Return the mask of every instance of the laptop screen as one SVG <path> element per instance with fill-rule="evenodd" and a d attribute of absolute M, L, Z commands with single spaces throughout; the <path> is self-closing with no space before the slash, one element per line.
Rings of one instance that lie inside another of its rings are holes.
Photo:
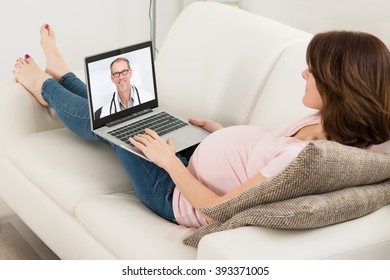
<path fill-rule="evenodd" d="M 111 122 L 117 121 L 135 114 L 146 109 L 154 108 L 158 106 L 152 43 L 149 41 L 147 42 L 91 56 L 85 58 L 85 63 L 86 79 L 88 91 L 89 106 L 92 125 L 92 129 L 96 129 Z"/>

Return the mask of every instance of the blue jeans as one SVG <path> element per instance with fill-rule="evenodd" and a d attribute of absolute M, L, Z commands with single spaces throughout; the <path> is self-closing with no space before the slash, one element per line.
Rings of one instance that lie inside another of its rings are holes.
<path fill-rule="evenodd" d="M 121 161 L 135 189 L 137 195 L 144 204 L 157 214 L 172 222 L 176 222 L 173 214 L 172 199 L 175 185 L 170 176 L 165 170 L 152 163 L 102 139 L 91 130 L 91 126 L 86 85 L 72 73 L 68 73 L 61 78 L 58 82 L 52 78 L 45 81 L 42 87 L 42 94 L 43 98 L 56 112 L 58 116 L 67 127 L 73 132 L 81 137 L 86 139 L 103 141 L 111 145 L 113 149 Z M 188 158 L 177 154 L 182 161 L 184 165 L 188 165 Z"/>

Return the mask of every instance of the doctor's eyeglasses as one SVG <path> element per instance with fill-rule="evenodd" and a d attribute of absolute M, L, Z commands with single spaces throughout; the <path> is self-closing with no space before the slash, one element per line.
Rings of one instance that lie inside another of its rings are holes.
<path fill-rule="evenodd" d="M 122 73 L 122 76 L 126 76 L 129 72 L 129 69 L 126 69 L 119 72 L 116 72 L 112 73 L 112 76 L 116 78 L 119 78 Z"/>

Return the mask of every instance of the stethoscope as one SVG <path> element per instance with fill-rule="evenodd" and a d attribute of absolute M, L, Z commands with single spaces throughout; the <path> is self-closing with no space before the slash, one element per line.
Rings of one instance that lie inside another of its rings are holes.
<path fill-rule="evenodd" d="M 117 112 L 117 108 L 115 100 L 115 93 L 117 92 L 114 92 L 113 95 L 110 105 L 110 114 L 114 113 L 113 112 L 112 109 L 114 106 L 115 112 L 116 114 Z M 137 96 L 138 102 L 140 105 L 141 103 L 139 95 L 138 90 L 135 86 L 131 85 L 133 86 L 131 86 L 132 88 L 135 92 Z"/>

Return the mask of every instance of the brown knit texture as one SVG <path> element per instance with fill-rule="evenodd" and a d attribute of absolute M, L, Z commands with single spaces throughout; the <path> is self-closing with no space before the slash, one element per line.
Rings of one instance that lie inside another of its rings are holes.
<path fill-rule="evenodd" d="M 204 214 L 217 221 L 212 224 L 200 228 L 184 240 L 185 244 L 196 247 L 203 236 L 212 233 L 244 226 L 252 225 L 283 229 L 305 229 L 321 227 L 346 221 L 357 218 L 372 212 L 390 203 L 390 155 L 377 153 L 328 141 L 314 141 L 307 145 L 294 161 L 281 173 L 244 192 L 238 196 L 222 203 L 199 210 Z"/>

